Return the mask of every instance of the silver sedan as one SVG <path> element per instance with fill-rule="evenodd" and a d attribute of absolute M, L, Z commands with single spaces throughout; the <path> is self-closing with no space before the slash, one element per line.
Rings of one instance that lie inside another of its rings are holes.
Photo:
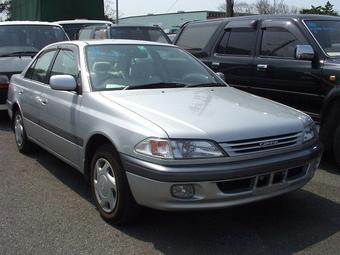
<path fill-rule="evenodd" d="M 189 54 L 175 46 L 149 42 L 121 40 L 105 40 L 88 42 L 67 42 L 50 45 L 41 51 L 21 74 L 13 76 L 10 84 L 7 104 L 9 114 L 13 121 L 16 142 L 20 152 L 27 153 L 37 144 L 82 172 L 90 183 L 95 202 L 102 217 L 116 224 L 124 224 L 133 219 L 138 213 L 140 205 L 163 210 L 185 210 L 219 208 L 247 203 L 275 196 L 301 188 L 311 179 L 319 163 L 321 151 L 314 123 L 311 118 L 303 113 L 277 103 L 242 92 L 227 85 L 222 78 Z"/>

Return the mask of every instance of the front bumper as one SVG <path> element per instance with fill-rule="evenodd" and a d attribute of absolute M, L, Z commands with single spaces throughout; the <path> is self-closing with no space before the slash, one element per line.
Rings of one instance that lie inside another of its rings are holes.
<path fill-rule="evenodd" d="M 126 155 L 122 155 L 122 162 L 127 174 L 128 181 L 133 195 L 138 204 L 152 208 L 163 210 L 177 210 L 208 209 L 219 208 L 238 205 L 256 201 L 272 197 L 302 188 L 313 177 L 314 173 L 318 166 L 320 161 L 322 150 L 320 144 L 314 144 L 309 147 L 302 150 L 287 153 L 274 156 L 249 160 L 234 162 L 197 165 L 163 166 L 141 160 Z M 195 195 L 189 199 L 181 199 L 173 197 L 171 193 L 171 187 L 176 184 L 190 184 L 194 187 Z M 266 179 L 264 183 L 262 179 Z"/>

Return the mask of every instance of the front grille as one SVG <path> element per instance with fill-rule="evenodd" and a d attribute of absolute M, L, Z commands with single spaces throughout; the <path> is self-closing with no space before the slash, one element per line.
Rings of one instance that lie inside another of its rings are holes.
<path fill-rule="evenodd" d="M 220 144 L 224 150 L 228 153 L 229 156 L 236 156 L 253 153 L 266 151 L 270 150 L 283 148 L 296 145 L 301 141 L 301 132 L 296 133 L 292 133 L 283 135 L 266 137 L 258 138 L 254 139 L 240 140 L 222 143 Z"/>
<path fill-rule="evenodd" d="M 225 194 L 237 194 L 247 192 L 252 192 L 256 190 L 261 189 L 275 185 L 282 184 L 289 182 L 296 181 L 305 176 L 309 167 L 309 165 L 303 166 L 289 169 L 272 172 L 261 174 L 254 176 L 241 178 L 239 179 L 235 179 L 219 182 L 217 184 L 218 188 Z"/>

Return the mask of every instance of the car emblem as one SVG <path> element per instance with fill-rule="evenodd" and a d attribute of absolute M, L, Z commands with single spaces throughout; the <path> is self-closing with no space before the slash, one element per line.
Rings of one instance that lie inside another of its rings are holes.
<path fill-rule="evenodd" d="M 259 143 L 259 146 L 262 147 L 266 147 L 276 145 L 278 144 L 278 140 L 274 140 L 276 141 L 271 141 Z"/>

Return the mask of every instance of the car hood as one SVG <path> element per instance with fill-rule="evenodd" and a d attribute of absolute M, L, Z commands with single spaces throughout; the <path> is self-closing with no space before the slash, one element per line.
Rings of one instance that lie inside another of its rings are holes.
<path fill-rule="evenodd" d="M 20 57 L 16 56 L 14 57 L 0 57 L 0 73 L 19 73 L 23 71 L 26 67 L 32 60 L 32 57 L 28 56 L 24 56 Z"/>
<path fill-rule="evenodd" d="M 190 138 L 209 139 L 220 142 L 278 135 L 303 131 L 305 119 L 309 117 L 301 112 L 263 98 L 229 87 L 222 87 L 220 88 L 190 88 L 168 89 L 163 90 L 159 89 L 101 92 L 102 95 L 112 101 L 142 116 L 160 127 L 167 133 L 170 138 Z"/>

